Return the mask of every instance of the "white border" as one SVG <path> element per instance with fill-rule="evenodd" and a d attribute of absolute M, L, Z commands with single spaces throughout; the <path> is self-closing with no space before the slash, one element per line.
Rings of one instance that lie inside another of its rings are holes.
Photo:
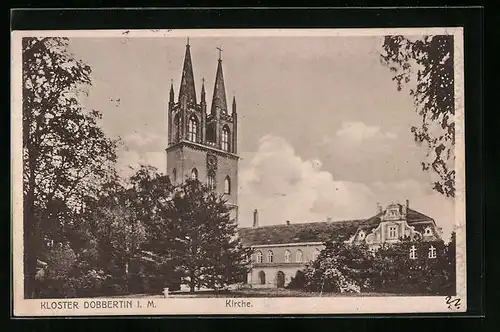
<path fill-rule="evenodd" d="M 12 87 L 11 104 L 11 136 L 12 199 L 13 211 L 12 225 L 13 233 L 13 295 L 15 316 L 70 316 L 93 315 L 139 315 L 232 314 L 236 315 L 249 314 L 351 314 L 462 312 L 466 312 L 466 276 L 465 193 L 464 98 L 463 65 L 463 28 L 409 28 L 387 29 L 359 29 L 231 29 L 197 30 L 90 30 L 68 31 L 12 31 L 11 36 L 11 83 Z M 455 94 L 456 126 L 456 202 L 457 266 L 457 298 L 461 299 L 461 308 L 449 307 L 444 297 L 357 297 L 271 298 L 235 298 L 250 302 L 252 307 L 240 308 L 226 307 L 226 298 L 176 298 L 154 298 L 155 307 L 147 307 L 148 299 L 133 299 L 134 309 L 83 309 L 84 303 L 98 299 L 73 299 L 69 301 L 78 303 L 80 309 L 64 310 L 51 310 L 41 309 L 41 302 L 52 302 L 61 300 L 24 300 L 23 295 L 23 268 L 22 177 L 22 103 L 21 38 L 27 36 L 100 37 L 154 38 L 183 37 L 266 37 L 365 36 L 381 36 L 391 34 L 414 35 L 454 34 Z M 136 306 L 137 301 L 142 302 L 142 308 Z"/>

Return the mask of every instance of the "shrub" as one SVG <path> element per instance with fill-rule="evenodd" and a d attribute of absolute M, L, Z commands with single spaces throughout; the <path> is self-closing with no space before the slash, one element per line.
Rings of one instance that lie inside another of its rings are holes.
<path fill-rule="evenodd" d="M 384 245 L 375 252 L 371 252 L 366 246 L 340 243 L 328 243 L 316 261 L 296 275 L 287 288 L 302 289 L 314 292 L 365 292 L 369 291 L 391 293 L 407 294 L 454 295 L 455 291 L 455 245 L 454 234 L 451 242 L 446 246 L 443 241 L 428 242 L 404 240 L 398 244 Z M 436 249 L 436 257 L 432 258 L 428 255 L 431 244 Z M 415 245 L 416 255 L 414 259 L 410 258 L 410 250 Z"/>
<path fill-rule="evenodd" d="M 285 288 L 290 289 L 304 289 L 307 281 L 306 278 L 304 271 L 300 270 L 298 270 L 294 278 L 293 276 L 290 282 Z"/>

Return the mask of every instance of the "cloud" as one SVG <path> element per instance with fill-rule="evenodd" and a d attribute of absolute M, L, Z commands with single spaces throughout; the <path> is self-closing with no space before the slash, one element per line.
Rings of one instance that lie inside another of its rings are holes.
<path fill-rule="evenodd" d="M 162 136 L 154 133 L 145 133 L 136 131 L 136 132 L 127 135 L 122 138 L 123 145 L 117 150 L 117 169 L 120 175 L 125 178 L 130 176 L 142 165 L 147 165 L 156 167 L 160 172 L 164 172 L 166 168 L 166 156 L 164 150 L 164 140 Z"/>
<path fill-rule="evenodd" d="M 358 142 L 373 138 L 384 139 L 396 139 L 397 137 L 396 133 L 387 132 L 385 133 L 380 131 L 380 127 L 376 126 L 369 126 L 362 122 L 343 122 L 341 128 L 337 131 L 336 136 L 339 137 Z"/>
<path fill-rule="evenodd" d="M 342 181 L 335 181 L 331 173 L 321 169 L 322 165 L 321 161 L 315 159 L 305 160 L 298 156 L 288 142 L 284 138 L 273 136 L 266 136 L 260 140 L 258 149 L 251 159 L 248 166 L 242 170 L 240 177 L 240 217 L 242 221 L 251 224 L 252 209 L 258 208 L 262 225 L 283 223 L 287 220 L 294 222 L 311 222 L 322 221 L 329 217 L 333 219 L 351 219 L 365 217 L 369 211 L 359 208 L 369 206 L 374 199 L 373 194 L 365 184 Z"/>
<path fill-rule="evenodd" d="M 123 141 L 127 147 L 134 147 L 149 148 L 155 151 L 159 146 L 160 150 L 163 143 L 164 144 L 165 139 L 161 136 L 156 134 L 148 133 L 144 133 L 134 132 L 123 137 Z"/>
<path fill-rule="evenodd" d="M 336 180 L 331 172 L 322 169 L 322 162 L 316 159 L 306 160 L 297 155 L 292 147 L 284 138 L 268 135 L 261 139 L 257 150 L 245 162 L 240 174 L 240 188 L 239 192 L 240 210 L 239 214 L 240 226 L 247 227 L 252 225 L 252 210 L 259 209 L 259 225 L 283 224 L 288 220 L 293 223 L 314 222 L 323 221 L 330 216 L 334 220 L 346 220 L 367 218 L 375 214 L 377 202 L 385 206 L 392 202 L 404 203 L 407 198 L 413 208 L 435 219 L 444 232 L 444 238 L 448 239 L 454 223 L 454 203 L 430 189 L 430 185 L 411 179 L 400 181 L 367 183 Z"/>

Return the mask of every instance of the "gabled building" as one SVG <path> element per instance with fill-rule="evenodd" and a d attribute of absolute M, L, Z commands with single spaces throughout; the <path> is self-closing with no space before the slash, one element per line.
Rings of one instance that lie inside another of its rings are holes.
<path fill-rule="evenodd" d="M 409 208 L 408 201 L 406 205 L 396 204 L 391 204 L 385 209 L 377 207 L 378 213 L 371 218 L 359 220 L 333 221 L 295 224 L 287 222 L 281 225 L 264 226 L 260 227 L 258 221 L 258 211 L 254 210 L 254 218 L 253 227 L 239 229 L 239 235 L 243 245 L 255 249 L 252 258 L 251 269 L 247 276 L 246 282 L 254 287 L 285 287 L 296 274 L 298 270 L 305 268 L 307 264 L 316 259 L 327 241 L 340 241 L 357 244 L 365 242 L 371 249 L 376 249 L 383 243 L 395 243 L 407 236 L 415 240 L 419 238 L 428 241 L 435 241 L 440 239 L 440 230 L 433 219 L 419 212 Z"/>
<path fill-rule="evenodd" d="M 395 203 L 391 204 L 384 210 L 379 206 L 378 208 L 379 212 L 374 216 L 366 220 L 360 224 L 356 232 L 349 241 L 351 243 L 366 243 L 371 249 L 377 249 L 382 243 L 395 243 L 399 241 L 403 238 L 408 238 L 412 240 L 435 241 L 441 239 L 441 230 L 433 219 L 409 207 L 409 201 L 407 200 L 405 205 Z"/>

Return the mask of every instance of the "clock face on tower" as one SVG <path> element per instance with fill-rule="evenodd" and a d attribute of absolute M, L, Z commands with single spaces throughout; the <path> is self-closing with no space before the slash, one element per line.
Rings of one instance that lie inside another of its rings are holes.
<path fill-rule="evenodd" d="M 211 154 L 207 154 L 207 169 L 209 173 L 214 172 L 217 170 L 217 160 L 216 156 Z"/>

